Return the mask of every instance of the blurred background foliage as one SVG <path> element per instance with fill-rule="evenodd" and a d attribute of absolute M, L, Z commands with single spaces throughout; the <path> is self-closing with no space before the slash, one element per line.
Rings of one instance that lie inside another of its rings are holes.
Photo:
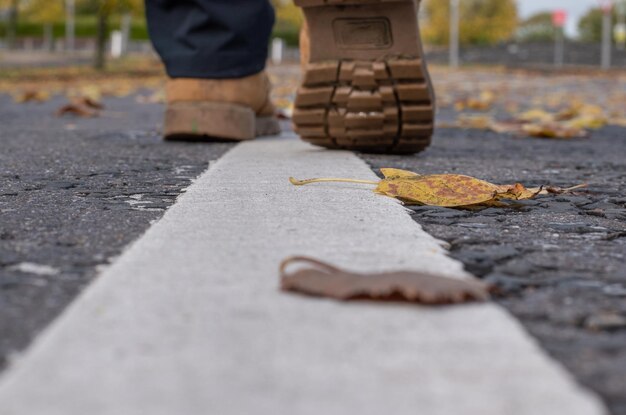
<path fill-rule="evenodd" d="M 460 40 L 462 44 L 488 45 L 505 41 L 511 38 L 515 32 L 518 20 L 517 8 L 515 0 L 463 0 L 460 4 Z M 450 2 L 439 0 L 425 0 L 423 6 L 422 29 L 426 43 L 437 45 L 445 45 L 449 43 L 450 25 Z"/>
<path fill-rule="evenodd" d="M 555 40 L 557 31 L 553 24 L 552 12 L 541 12 L 533 15 L 519 23 L 516 33 L 517 40 L 524 42 L 551 42 Z"/>
<path fill-rule="evenodd" d="M 603 11 L 599 8 L 592 8 L 586 15 L 582 17 L 578 24 L 580 39 L 586 42 L 600 42 L 602 37 L 602 29 Z M 613 14 L 613 24 L 617 24 L 617 12 L 614 7 Z"/>
<path fill-rule="evenodd" d="M 491 45 L 515 39 L 524 42 L 541 42 L 553 40 L 555 35 L 550 12 L 539 13 L 524 20 L 519 19 L 516 0 L 461 0 L 461 42 L 466 45 Z M 43 37 L 47 31 L 57 38 L 63 37 L 65 30 L 65 0 L 0 0 L 0 37 Z M 119 29 L 124 13 L 133 15 L 130 32 L 132 40 L 148 40 L 148 34 L 144 14 L 144 0 L 76 0 L 76 37 L 81 38 L 97 38 L 98 32 L 99 17 L 106 16 L 106 28 Z M 423 0 L 423 5 L 421 18 L 423 34 L 427 43 L 433 45 L 446 45 L 449 40 L 449 0 Z M 303 17 L 301 11 L 294 5 L 292 0 L 270 0 L 276 9 L 276 23 L 273 36 L 282 38 L 291 46 L 296 46 Z M 597 42 L 601 39 L 602 13 L 599 8 L 593 8 L 579 21 L 580 40 L 588 42 Z"/>
<path fill-rule="evenodd" d="M 93 38 L 98 36 L 98 17 L 105 14 L 108 18 L 108 25 L 115 28 L 120 26 L 123 15 L 129 13 L 134 17 L 131 26 L 131 38 L 135 40 L 148 40 L 148 35 L 144 15 L 144 0 L 76 0 L 76 37 L 81 38 Z M 54 37 L 63 37 L 65 32 L 65 0 L 0 0 L 0 9 L 9 10 L 17 5 L 17 15 L 19 16 L 15 30 L 17 37 L 43 37 L 46 25 L 50 25 Z M 11 29 L 9 27 L 11 23 L 7 20 L 0 22 L 0 37 L 5 37 Z"/>
<path fill-rule="evenodd" d="M 273 37 L 279 37 L 285 40 L 288 45 L 293 46 L 297 46 L 298 44 L 300 28 L 303 22 L 303 15 L 300 9 L 294 5 L 292 0 L 272 0 L 272 4 L 274 5 L 276 12 L 276 23 L 274 29 Z"/>

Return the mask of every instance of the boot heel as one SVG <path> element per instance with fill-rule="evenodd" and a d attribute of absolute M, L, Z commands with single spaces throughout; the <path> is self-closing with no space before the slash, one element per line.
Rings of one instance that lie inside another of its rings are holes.
<path fill-rule="evenodd" d="M 417 25 L 417 3 L 411 0 L 372 1 L 360 0 L 337 1 L 311 0 L 295 0 L 303 8 L 310 32 L 311 46 L 310 63 L 305 67 L 302 85 L 297 94 L 293 119 L 296 130 L 306 142 L 328 148 L 342 148 L 366 152 L 404 154 L 419 152 L 430 146 L 435 110 L 433 89 L 423 56 Z"/>
<path fill-rule="evenodd" d="M 237 141 L 250 140 L 256 138 L 256 116 L 253 110 L 247 107 L 233 104 L 206 102 L 177 102 L 169 105 L 165 113 L 164 132 L 165 138 L 169 140 L 209 137 L 220 139 Z"/>

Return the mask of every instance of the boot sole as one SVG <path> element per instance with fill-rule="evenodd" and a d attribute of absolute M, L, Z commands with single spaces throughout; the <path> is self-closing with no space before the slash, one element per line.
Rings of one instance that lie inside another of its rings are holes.
<path fill-rule="evenodd" d="M 278 120 L 274 117 L 258 117 L 253 110 L 247 107 L 233 104 L 206 102 L 178 102 L 169 104 L 165 114 L 164 135 L 166 140 L 176 140 L 239 141 L 250 140 L 260 136 L 275 135 L 280 134 L 280 126 Z"/>
<path fill-rule="evenodd" d="M 307 142 L 326 148 L 347 149 L 370 153 L 409 154 L 420 152 L 430 145 L 434 128 L 435 102 L 434 92 L 424 59 L 417 20 L 419 2 L 411 0 L 295 0 L 295 4 L 302 7 L 309 27 L 311 48 L 310 62 L 305 68 L 302 84 L 297 93 L 293 118 L 296 132 Z"/>

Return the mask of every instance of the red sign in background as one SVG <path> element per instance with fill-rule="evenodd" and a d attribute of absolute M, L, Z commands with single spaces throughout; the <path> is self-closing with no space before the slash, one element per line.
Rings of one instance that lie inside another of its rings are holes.
<path fill-rule="evenodd" d="M 555 10 L 552 17 L 554 26 L 557 27 L 561 28 L 565 26 L 567 19 L 567 12 L 564 10 Z"/>

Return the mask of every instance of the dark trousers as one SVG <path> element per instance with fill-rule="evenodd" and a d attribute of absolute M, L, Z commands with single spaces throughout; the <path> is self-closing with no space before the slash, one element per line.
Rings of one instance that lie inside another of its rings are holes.
<path fill-rule="evenodd" d="M 269 0 L 146 0 L 146 9 L 149 31 L 153 44 L 165 64 L 169 76 L 189 78 L 238 78 L 258 73 L 264 69 L 267 57 L 269 39 L 274 21 L 274 11 Z"/>

